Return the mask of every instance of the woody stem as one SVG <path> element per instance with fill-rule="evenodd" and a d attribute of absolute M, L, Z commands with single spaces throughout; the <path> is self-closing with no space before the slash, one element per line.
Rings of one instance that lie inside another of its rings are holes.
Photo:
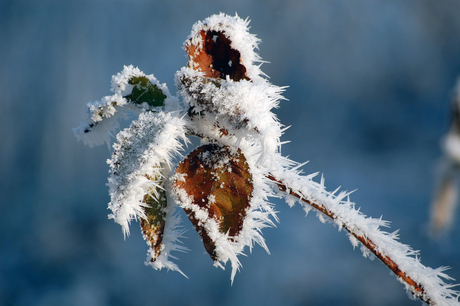
<path fill-rule="evenodd" d="M 400 269 L 398 265 L 389 257 L 383 254 L 378 250 L 378 246 L 371 240 L 367 237 L 363 235 L 359 235 L 352 231 L 347 224 L 343 224 L 343 228 L 344 228 L 359 241 L 380 260 L 400 279 L 409 286 L 413 294 L 421 300 L 429 305 L 434 305 L 431 300 L 426 294 L 424 287 L 413 280 L 413 279 Z M 277 179 L 271 174 L 265 176 L 275 183 L 281 191 L 285 192 L 299 199 L 319 211 L 326 216 L 333 220 L 336 220 L 338 216 L 329 210 L 322 204 L 308 199 L 300 194 L 289 189 L 287 186 Z"/>

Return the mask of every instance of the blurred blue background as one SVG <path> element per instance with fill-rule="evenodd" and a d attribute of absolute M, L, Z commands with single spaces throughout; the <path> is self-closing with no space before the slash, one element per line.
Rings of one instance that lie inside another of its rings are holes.
<path fill-rule="evenodd" d="M 257 246 L 247 257 L 241 257 L 243 268 L 231 286 L 229 265 L 225 271 L 215 268 L 188 220 L 184 217 L 184 226 L 189 229 L 185 243 L 192 251 L 178 255 L 180 266 L 190 279 L 174 272 L 156 271 L 144 265 L 147 248 L 136 223 L 132 224 L 132 235 L 124 241 L 120 226 L 107 219 L 108 192 L 106 186 L 109 152 L 105 146 L 90 149 L 76 140 L 71 129 L 86 119 L 86 103 L 109 94 L 111 76 L 130 63 L 166 83 L 175 93 L 173 76 L 187 61 L 182 45 L 195 22 L 215 13 L 223 12 L 251 18 L 251 32 L 261 37 L 260 56 L 269 63 L 262 66 L 273 84 L 289 87 L 280 108 L 275 111 L 284 125 L 292 125 L 282 139 L 293 141 L 283 147 L 283 153 L 300 162 L 311 160 L 304 168 L 306 173 L 323 172 L 329 189 L 357 190 L 351 197 L 365 214 L 392 221 L 391 231 L 400 229 L 401 241 L 421 251 L 422 262 L 430 267 L 452 266 L 448 274 L 460 281 L 460 218 L 459 213 L 450 232 L 437 240 L 428 239 L 427 232 L 430 203 L 434 190 L 436 167 L 441 154 L 438 143 L 449 127 L 449 103 L 455 81 L 460 72 L 460 1 L 311 0 L 165 1 L 106 1 L 98 0 L 40 1 L 0 0 L 0 305 L 420 305 L 419 301 L 409 300 L 403 287 L 382 263 L 363 258 L 359 250 L 354 251 L 345 234 L 329 224 L 321 224 L 313 212 L 306 217 L 299 205 L 291 209 L 283 202 L 274 198 L 281 221 L 277 228 L 263 231 L 272 255 Z"/>

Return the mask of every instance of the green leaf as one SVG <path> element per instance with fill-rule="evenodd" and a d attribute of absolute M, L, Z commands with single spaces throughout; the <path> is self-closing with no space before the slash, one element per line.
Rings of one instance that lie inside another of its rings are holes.
<path fill-rule="evenodd" d="M 144 202 L 147 206 L 143 208 L 147 219 L 141 218 L 140 221 L 140 226 L 144 236 L 144 238 L 151 249 L 151 260 L 152 262 L 156 260 L 160 254 L 164 231 L 166 214 L 165 209 L 167 205 L 165 189 L 158 187 L 144 195 Z M 148 179 L 155 180 L 155 179 L 148 177 Z"/>
<path fill-rule="evenodd" d="M 146 76 L 141 76 L 137 77 L 133 77 L 127 82 L 134 86 L 133 90 L 131 94 L 124 97 L 135 103 L 139 104 L 144 103 L 148 103 L 148 105 L 155 107 L 164 105 L 164 101 L 166 98 L 166 96 L 160 88 L 156 85 L 151 83 Z"/>

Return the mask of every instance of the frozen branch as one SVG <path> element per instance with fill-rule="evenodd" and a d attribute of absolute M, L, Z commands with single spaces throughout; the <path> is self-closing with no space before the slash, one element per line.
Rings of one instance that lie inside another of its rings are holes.
<path fill-rule="evenodd" d="M 215 266 L 223 268 L 228 261 L 232 265 L 231 278 L 232 282 L 241 265 L 238 257 L 257 243 L 269 252 L 261 231 L 266 227 L 273 226 L 277 219 L 273 205 L 267 198 L 276 197 L 279 188 L 289 204 L 299 201 L 307 212 L 313 208 L 317 210 L 322 221 L 325 215 L 341 229 L 345 228 L 354 247 L 360 245 L 365 257 L 375 255 L 389 268 L 413 295 L 429 305 L 459 305 L 459 294 L 443 281 L 452 279 L 444 273 L 446 268 L 431 269 L 422 265 L 415 250 L 399 242 L 397 232 L 390 233 L 381 231 L 379 227 L 388 227 L 389 222 L 364 216 L 350 200 L 346 192 L 327 192 L 322 179 L 319 184 L 311 179 L 316 175 L 301 176 L 298 169 L 301 165 L 282 156 L 280 138 L 285 128 L 271 110 L 279 105 L 284 88 L 270 84 L 260 69 L 261 60 L 255 50 L 259 41 L 248 29 L 248 20 L 219 14 L 196 23 L 184 45 L 189 57 L 188 65 L 175 73 L 179 97 L 172 96 L 165 84 L 161 84 L 153 75 L 146 75 L 130 65 L 112 79 L 112 90 L 115 94 L 88 105 L 89 120 L 74 131 L 76 136 L 90 146 L 109 142 L 109 135 L 117 129 L 117 116 L 127 110 L 137 115 L 129 127 L 117 133 L 110 165 L 109 189 L 111 197 L 109 216 L 122 226 L 124 233 L 128 234 L 131 221 L 140 220 L 142 231 L 149 248 L 147 264 L 156 269 L 165 268 L 181 272 L 170 252 L 187 250 L 179 243 L 184 233 L 179 227 L 180 220 L 175 213 L 176 208 L 182 208 L 198 233 Z M 191 134 L 201 138 L 201 144 L 186 157 L 182 157 L 182 148 Z M 175 165 L 177 157 L 182 160 Z"/>
<path fill-rule="evenodd" d="M 288 180 L 278 179 L 272 173 L 266 176 L 278 186 L 280 190 L 296 198 L 329 218 L 345 230 L 388 267 L 413 295 L 429 305 L 458 305 L 459 293 L 451 289 L 454 285 L 446 284 L 441 278 L 451 280 L 451 278 L 442 272 L 447 269 L 443 267 L 434 270 L 428 267 L 423 266 L 417 256 L 418 252 L 414 251 L 407 246 L 395 241 L 395 235 L 380 231 L 378 227 L 369 226 L 369 222 L 365 222 L 367 218 L 371 223 L 376 219 L 368 218 L 355 209 L 348 200 L 344 203 L 336 198 L 329 196 L 322 196 L 322 201 L 314 197 L 314 191 L 305 186 L 306 194 L 299 190 L 289 188 Z M 397 246 L 389 249 L 391 244 Z M 350 218 L 350 214 L 355 216 Z M 397 251 L 402 249 L 402 253 Z M 381 224 L 385 225 L 380 219 Z M 354 219 L 353 223 L 350 219 Z"/>

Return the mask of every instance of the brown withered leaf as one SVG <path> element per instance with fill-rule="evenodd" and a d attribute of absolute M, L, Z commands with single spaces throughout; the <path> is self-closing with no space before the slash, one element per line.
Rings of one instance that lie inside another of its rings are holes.
<path fill-rule="evenodd" d="M 228 76 L 235 81 L 239 81 L 243 79 L 249 80 L 246 74 L 246 67 L 240 63 L 241 59 L 240 52 L 232 48 L 230 39 L 226 36 L 224 31 L 208 31 L 200 30 L 198 39 L 188 40 L 185 46 L 189 58 L 189 62 L 188 66 L 194 69 L 197 69 L 204 73 L 204 76 L 210 78 L 219 78 L 224 79 Z"/>
<path fill-rule="evenodd" d="M 208 212 L 208 216 L 217 222 L 220 232 L 229 234 L 229 240 L 237 237 L 242 228 L 253 190 L 252 177 L 245 157 L 241 151 L 231 152 L 229 147 L 209 144 L 198 148 L 191 153 L 177 166 L 176 173 L 184 180 L 178 179 L 173 183 L 176 189 L 183 189 L 189 197 L 193 197 L 193 204 Z M 215 250 L 215 244 L 209 236 L 203 221 L 198 218 L 193 210 L 185 208 L 188 217 L 201 237 L 205 248 L 213 260 L 218 260 Z"/>
<path fill-rule="evenodd" d="M 147 206 L 143 208 L 147 219 L 141 218 L 140 223 L 141 228 L 144 238 L 151 249 L 151 257 L 150 261 L 152 262 L 156 260 L 160 254 L 164 231 L 166 214 L 164 210 L 166 207 L 166 194 L 164 190 L 158 187 L 156 189 L 157 195 L 151 192 L 144 195 L 144 202 Z"/>

